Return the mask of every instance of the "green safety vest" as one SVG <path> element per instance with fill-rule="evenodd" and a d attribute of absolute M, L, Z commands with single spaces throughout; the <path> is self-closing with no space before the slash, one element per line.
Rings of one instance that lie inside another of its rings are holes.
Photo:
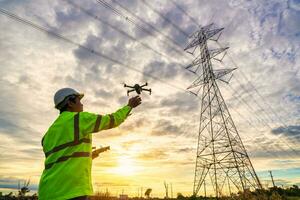
<path fill-rule="evenodd" d="M 114 113 L 106 115 L 99 115 L 87 112 L 62 112 L 52 125 L 50 127 L 42 139 L 42 144 L 46 159 L 45 160 L 45 168 L 40 179 L 38 195 L 40 200 L 63 200 L 86 195 L 92 195 L 93 191 L 91 178 L 92 154 L 92 134 L 101 130 L 109 129 L 120 125 L 127 117 L 131 109 L 129 106 L 125 106 Z"/>

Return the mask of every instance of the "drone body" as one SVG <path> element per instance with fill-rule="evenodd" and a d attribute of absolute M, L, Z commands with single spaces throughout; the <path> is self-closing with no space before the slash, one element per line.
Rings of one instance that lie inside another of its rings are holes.
<path fill-rule="evenodd" d="M 136 92 L 139 96 L 142 92 L 143 91 L 148 91 L 150 94 L 151 96 L 151 89 L 149 89 L 143 88 L 148 85 L 147 81 L 144 85 L 135 84 L 134 86 L 131 86 L 124 84 L 124 87 L 132 88 L 129 90 L 127 90 L 127 96 L 129 96 L 129 93 L 135 91 L 136 91 Z"/>

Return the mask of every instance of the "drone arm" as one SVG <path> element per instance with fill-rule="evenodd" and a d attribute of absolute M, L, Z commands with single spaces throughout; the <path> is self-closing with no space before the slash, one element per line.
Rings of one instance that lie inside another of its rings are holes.
<path fill-rule="evenodd" d="M 143 91 L 148 91 L 151 95 L 151 89 L 146 89 L 142 88 Z"/>
<path fill-rule="evenodd" d="M 135 88 L 133 86 L 125 85 L 123 86 L 129 88 Z"/>
<path fill-rule="evenodd" d="M 140 86 L 141 87 L 147 86 L 148 85 L 147 81 L 146 83 Z"/>
<path fill-rule="evenodd" d="M 131 92 L 135 91 L 135 89 L 130 89 L 132 90 L 128 90 L 127 93 L 128 94 Z"/>
<path fill-rule="evenodd" d="M 147 91 L 151 91 L 151 89 L 144 89 L 144 88 L 141 90 Z"/>

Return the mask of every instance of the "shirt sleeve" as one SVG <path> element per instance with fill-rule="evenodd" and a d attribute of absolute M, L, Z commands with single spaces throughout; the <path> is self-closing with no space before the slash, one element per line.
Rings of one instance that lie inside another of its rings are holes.
<path fill-rule="evenodd" d="M 131 106 L 124 106 L 115 112 L 111 114 L 103 115 L 86 112 L 81 112 L 80 115 L 80 123 L 81 131 L 82 129 L 84 135 L 91 133 L 99 132 L 99 131 L 113 128 L 118 126 L 126 119 L 129 114 L 131 110 Z"/>

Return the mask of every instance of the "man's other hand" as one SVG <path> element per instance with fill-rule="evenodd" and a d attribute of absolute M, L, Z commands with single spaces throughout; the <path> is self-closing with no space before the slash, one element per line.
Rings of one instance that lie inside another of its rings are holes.
<path fill-rule="evenodd" d="M 130 98 L 128 102 L 128 106 L 131 106 L 129 107 L 134 108 L 141 104 L 141 100 L 142 101 L 140 96 L 136 96 L 131 98 Z"/>

